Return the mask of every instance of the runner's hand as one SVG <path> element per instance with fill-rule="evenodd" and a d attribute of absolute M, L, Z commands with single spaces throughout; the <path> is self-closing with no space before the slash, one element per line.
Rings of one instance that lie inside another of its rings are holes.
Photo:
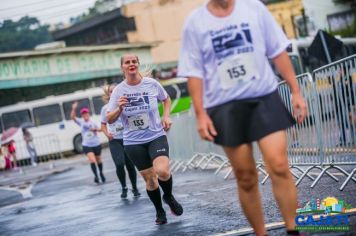
<path fill-rule="evenodd" d="M 162 122 L 164 130 L 167 131 L 169 130 L 172 124 L 172 122 L 169 116 L 165 116 L 167 117 L 163 117 Z"/>
<path fill-rule="evenodd" d="M 212 121 L 208 115 L 206 114 L 208 113 L 203 113 L 203 114 L 197 117 L 197 129 L 202 139 L 210 141 L 214 141 L 214 136 L 218 135 L 217 134 L 217 131 L 216 131 Z"/>
<path fill-rule="evenodd" d="M 118 103 L 118 104 L 120 108 L 120 110 L 124 110 L 122 109 L 129 103 L 127 97 L 125 96 L 123 96 L 119 98 Z"/>
<path fill-rule="evenodd" d="M 78 102 L 74 102 L 73 104 L 72 102 L 72 109 L 75 110 L 76 110 L 78 106 Z"/>
<path fill-rule="evenodd" d="M 302 123 L 306 117 L 307 115 L 307 105 L 303 97 L 300 93 L 296 94 L 292 94 L 292 101 L 293 115 L 297 121 L 298 123 Z"/>
<path fill-rule="evenodd" d="M 106 135 L 109 140 L 109 141 L 113 140 L 113 137 L 111 133 L 109 133 Z"/>

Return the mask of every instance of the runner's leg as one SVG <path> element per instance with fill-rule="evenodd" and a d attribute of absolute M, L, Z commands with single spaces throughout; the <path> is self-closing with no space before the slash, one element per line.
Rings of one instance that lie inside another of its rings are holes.
<path fill-rule="evenodd" d="M 287 153 L 287 137 L 285 131 L 278 131 L 267 136 L 258 141 L 261 151 L 263 155 L 267 170 L 270 175 L 272 183 L 273 192 L 282 214 L 284 221 L 285 221 L 287 230 L 295 230 L 295 221 L 297 205 L 297 190 L 291 174 L 289 168 Z"/>
<path fill-rule="evenodd" d="M 106 181 L 106 179 L 103 173 L 103 165 L 102 160 L 100 155 L 96 155 L 95 157 L 97 165 L 98 165 L 99 173 L 100 173 L 100 177 L 103 183 L 104 182 Z"/>
<path fill-rule="evenodd" d="M 136 170 L 133 163 L 132 162 L 124 152 L 125 165 L 131 182 L 133 194 L 137 197 L 141 195 L 138 190 L 137 187 L 137 177 Z"/>
<path fill-rule="evenodd" d="M 114 161 L 116 169 L 116 173 L 119 180 L 122 188 L 122 192 L 121 197 L 126 199 L 127 195 L 126 174 L 125 172 L 124 165 L 124 150 L 119 141 L 120 140 L 112 140 L 109 142 L 109 146 L 113 161 Z"/>
<path fill-rule="evenodd" d="M 159 185 L 160 185 L 164 193 L 163 198 L 164 202 L 169 205 L 170 208 L 173 214 L 178 216 L 183 214 L 183 207 L 177 202 L 172 193 L 172 188 L 173 182 L 172 177 L 169 166 L 169 158 L 166 156 L 158 156 L 160 157 L 156 157 L 153 161 L 153 166 L 156 173 L 157 173 Z"/>
<path fill-rule="evenodd" d="M 157 216 L 156 223 L 159 224 L 163 224 L 167 223 L 165 212 L 162 206 L 161 196 L 160 189 L 159 190 L 157 175 L 153 168 L 151 168 L 144 170 L 140 171 L 140 173 L 144 179 L 146 183 L 146 187 L 147 193 L 154 206 L 156 210 Z"/>
<path fill-rule="evenodd" d="M 86 154 L 90 164 L 91 168 L 92 171 L 95 177 L 94 180 L 94 182 L 98 183 L 99 181 L 97 173 L 96 163 L 95 154 L 92 152 L 90 152 Z"/>
<path fill-rule="evenodd" d="M 224 150 L 229 159 L 235 174 L 237 182 L 238 190 L 238 194 L 240 201 L 240 203 L 245 215 L 255 232 L 257 236 L 267 234 L 264 226 L 264 217 L 262 208 L 261 203 L 261 199 L 258 186 L 258 174 L 256 168 L 256 164 L 253 158 L 252 149 L 252 144 L 243 144 L 236 147 L 224 147 Z"/>

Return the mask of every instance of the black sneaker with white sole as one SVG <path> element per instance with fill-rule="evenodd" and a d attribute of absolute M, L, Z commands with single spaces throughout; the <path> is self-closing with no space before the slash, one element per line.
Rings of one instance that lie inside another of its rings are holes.
<path fill-rule="evenodd" d="M 183 209 L 182 205 L 177 202 L 173 195 L 167 196 L 163 195 L 163 201 L 167 204 L 168 204 L 171 210 L 171 211 L 174 215 L 179 216 L 183 214 Z"/>

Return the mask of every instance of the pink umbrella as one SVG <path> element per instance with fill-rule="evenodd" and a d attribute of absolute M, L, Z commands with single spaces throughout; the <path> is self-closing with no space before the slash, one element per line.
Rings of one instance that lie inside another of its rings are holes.
<path fill-rule="evenodd" d="M 10 128 L 4 131 L 3 132 L 1 138 L 1 143 L 4 144 L 5 144 L 11 141 L 18 130 L 18 128 L 12 127 L 10 127 Z"/>

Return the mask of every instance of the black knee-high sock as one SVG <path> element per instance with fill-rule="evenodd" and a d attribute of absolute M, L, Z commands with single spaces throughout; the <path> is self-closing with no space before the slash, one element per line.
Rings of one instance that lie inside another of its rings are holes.
<path fill-rule="evenodd" d="M 101 163 L 99 163 L 97 164 L 99 169 L 100 175 L 104 174 L 102 173 L 103 169 L 103 164 Z"/>
<path fill-rule="evenodd" d="M 97 174 L 96 164 L 94 163 L 90 163 L 91 168 L 93 173 L 94 173 L 95 177 L 98 177 Z"/>
<path fill-rule="evenodd" d="M 160 191 L 159 186 L 158 188 L 152 191 L 148 190 L 146 190 L 148 195 L 154 206 L 157 212 L 163 210 L 162 205 L 162 203 Z"/>
<path fill-rule="evenodd" d="M 119 179 L 121 185 L 123 189 L 126 188 L 126 177 L 124 167 L 123 165 L 120 165 L 116 166 L 116 173 Z"/>
<path fill-rule="evenodd" d="M 158 179 L 159 183 L 159 184 L 161 187 L 164 193 L 165 194 L 163 195 L 168 197 L 172 195 L 172 184 L 173 186 L 172 174 L 171 176 L 167 181 L 163 181 Z"/>
<path fill-rule="evenodd" d="M 132 186 L 133 189 L 137 189 L 137 177 L 136 170 L 133 164 L 129 159 L 125 157 L 125 160 L 126 168 L 128 172 L 128 173 Z"/>

